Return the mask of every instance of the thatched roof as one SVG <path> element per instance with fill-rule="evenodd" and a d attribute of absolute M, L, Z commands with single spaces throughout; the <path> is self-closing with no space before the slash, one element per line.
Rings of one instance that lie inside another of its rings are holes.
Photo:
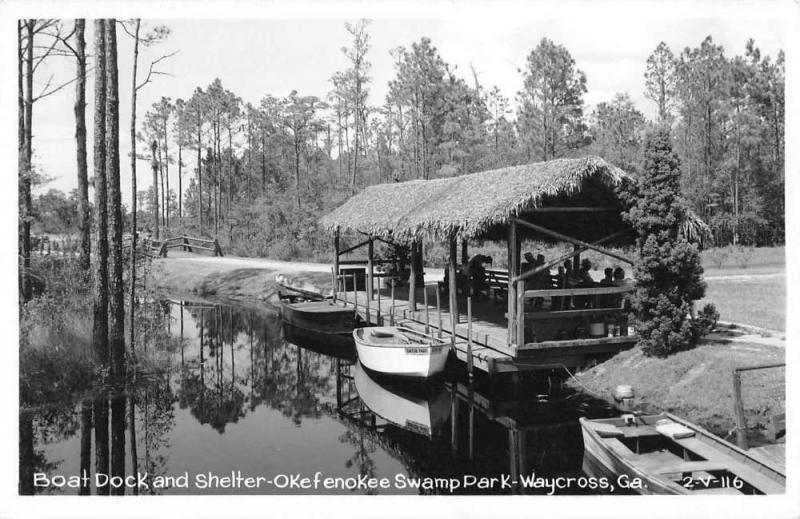
<path fill-rule="evenodd" d="M 370 186 L 321 219 L 320 224 L 325 230 L 360 231 L 401 241 L 420 239 L 444 240 L 453 235 L 465 239 L 495 237 L 499 238 L 498 229 L 505 226 L 510 218 L 544 205 L 620 205 L 613 190 L 628 174 L 598 157 L 587 157 L 574 159 L 561 159 L 499 169 L 455 177 L 425 181 L 416 180 L 407 182 Z M 571 236 L 589 238 L 597 234 L 606 235 L 614 231 L 608 228 L 620 225 L 618 213 L 611 221 L 602 222 L 596 233 L 569 232 Z M 598 220 L 596 216 L 581 224 L 575 215 L 555 227 L 578 227 L 577 231 Z"/>

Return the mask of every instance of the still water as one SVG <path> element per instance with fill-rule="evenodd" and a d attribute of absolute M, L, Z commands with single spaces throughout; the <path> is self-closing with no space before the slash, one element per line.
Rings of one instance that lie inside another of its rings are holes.
<path fill-rule="evenodd" d="M 144 484 L 122 488 L 124 494 L 163 494 L 442 494 L 549 493 L 550 488 L 522 488 L 519 476 L 533 473 L 541 477 L 582 476 L 583 447 L 578 417 L 607 417 L 614 413 L 606 404 L 562 387 L 556 379 L 540 375 L 512 383 L 507 379 L 469 381 L 457 361 L 443 378 L 426 383 L 399 382 L 365 370 L 358 364 L 352 342 L 335 343 L 282 326 L 278 313 L 205 303 L 163 301 L 160 306 L 168 333 L 157 343 L 144 343 L 136 380 L 126 392 L 110 397 L 110 444 L 112 472 L 139 475 Z M 21 413 L 20 474 L 40 474 L 35 493 L 95 494 L 95 436 L 92 408 L 99 401 L 85 398 L 65 404 L 39 406 Z M 554 493 L 592 493 L 591 489 L 572 486 Z M 445 481 L 458 481 L 458 488 L 433 484 Z M 419 488 L 417 482 L 429 481 L 428 488 Z M 59 476 L 74 484 L 61 486 Z M 77 482 L 84 469 L 89 478 Z"/>

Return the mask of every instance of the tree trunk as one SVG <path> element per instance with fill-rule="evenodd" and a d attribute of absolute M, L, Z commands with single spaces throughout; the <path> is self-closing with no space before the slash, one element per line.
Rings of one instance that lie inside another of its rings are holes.
<path fill-rule="evenodd" d="M 113 397 L 110 404 L 111 414 L 111 476 L 125 478 L 125 462 L 126 440 L 125 436 L 127 411 L 126 406 L 126 397 L 121 394 Z M 122 485 L 117 487 L 112 488 L 112 494 L 117 495 L 124 495 L 126 486 Z"/>
<path fill-rule="evenodd" d="M 164 171 L 165 183 L 166 185 L 163 194 L 165 218 L 165 231 L 169 226 L 169 181 L 169 163 L 168 140 L 168 119 L 169 115 L 168 111 L 163 120 L 164 148 Z"/>
<path fill-rule="evenodd" d="M 91 477 L 91 447 L 92 443 L 91 439 L 92 425 L 92 403 L 91 399 L 85 399 L 81 402 L 80 415 L 80 476 L 85 477 Z M 91 487 L 88 481 L 82 480 L 79 490 L 79 495 L 89 495 Z"/>
<path fill-rule="evenodd" d="M 360 87 L 360 82 L 357 76 L 356 79 L 356 97 L 354 117 L 354 149 L 353 168 L 351 180 L 351 196 L 355 194 L 356 188 L 358 154 L 359 150 L 359 109 Z M 358 74 L 358 70 L 356 68 L 356 75 Z"/>
<path fill-rule="evenodd" d="M 178 209 L 178 215 L 179 221 L 182 225 L 182 144 L 180 141 L 178 144 L 178 191 L 177 195 Z"/>
<path fill-rule="evenodd" d="M 25 55 L 25 115 L 23 155 L 20 186 L 22 203 L 21 226 L 21 250 L 23 262 L 22 275 L 22 291 L 23 301 L 28 302 L 32 296 L 32 289 L 30 271 L 30 259 L 31 249 L 30 230 L 32 214 L 31 184 L 32 178 L 32 118 L 33 96 L 33 63 L 34 31 L 35 19 L 30 19 L 25 22 L 27 37 L 27 45 Z"/>
<path fill-rule="evenodd" d="M 155 240 L 160 240 L 159 225 L 159 200 L 158 177 L 158 160 L 157 156 L 158 150 L 158 145 L 155 139 L 151 144 L 151 151 L 152 157 L 151 161 L 152 171 L 152 201 L 151 206 L 153 222 L 153 231 Z"/>
<path fill-rule="evenodd" d="M 158 177 L 158 167 L 159 163 L 157 158 L 158 146 L 157 141 L 153 140 L 151 144 L 151 165 L 153 182 L 151 210 L 152 210 L 153 226 L 154 237 L 156 241 L 160 239 L 159 226 L 159 210 Z"/>
<path fill-rule="evenodd" d="M 94 413 L 93 417 L 95 432 L 95 469 L 96 475 L 109 475 L 109 421 L 108 401 L 105 394 L 95 398 L 93 405 L 93 409 Z M 106 485 L 96 487 L 96 495 L 109 495 L 109 487 Z"/>
<path fill-rule="evenodd" d="M 296 130 L 295 133 L 294 145 L 295 155 L 295 172 L 296 194 L 296 199 L 297 207 L 300 208 L 301 207 L 300 194 L 300 171 L 299 173 L 300 164 L 299 137 Z"/>
<path fill-rule="evenodd" d="M 90 268 L 91 233 L 91 222 L 88 195 L 88 170 L 87 161 L 85 107 L 86 77 L 85 34 L 85 20 L 78 18 L 75 22 L 76 58 L 77 64 L 76 99 L 74 109 L 76 125 L 75 130 L 77 157 L 78 191 L 78 203 L 80 238 L 80 244 L 79 267 L 88 272 Z"/>
<path fill-rule="evenodd" d="M 114 384 L 120 385 L 124 383 L 125 367 L 125 351 L 124 322 L 125 318 L 123 272 L 122 242 L 123 224 L 120 182 L 119 137 L 119 106 L 116 27 L 116 19 L 108 19 L 105 29 L 106 41 L 106 166 L 108 177 L 108 203 L 111 262 L 110 267 L 110 286 L 111 290 L 110 309 L 110 325 L 109 336 L 111 359 L 111 373 Z"/>
<path fill-rule="evenodd" d="M 106 153 L 106 85 L 105 62 L 105 20 L 99 19 L 94 22 L 95 83 L 94 88 L 94 150 L 93 154 L 95 201 L 96 216 L 95 221 L 95 251 L 93 320 L 93 346 L 96 365 L 104 369 L 108 364 L 108 245 L 107 218 Z"/>
<path fill-rule="evenodd" d="M 136 262 L 136 253 L 138 237 L 137 220 L 137 191 L 136 152 L 136 120 L 137 98 L 137 80 L 140 19 L 136 19 L 134 31 L 134 46 L 131 88 L 131 110 L 130 129 L 131 151 L 130 157 L 131 161 L 131 215 L 132 219 L 130 265 L 130 274 L 129 278 L 130 286 L 129 309 L 130 320 L 129 339 L 132 356 L 135 362 L 135 329 L 134 325 L 135 313 Z"/>
<path fill-rule="evenodd" d="M 203 234 L 203 224 L 202 201 L 202 123 L 198 112 L 197 139 L 197 167 L 198 189 L 198 208 L 199 230 L 201 237 Z"/>

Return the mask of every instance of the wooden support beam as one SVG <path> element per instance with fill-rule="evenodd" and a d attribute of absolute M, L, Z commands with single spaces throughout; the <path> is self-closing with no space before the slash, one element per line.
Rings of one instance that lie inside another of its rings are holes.
<path fill-rule="evenodd" d="M 565 206 L 548 206 L 530 209 L 531 212 L 544 213 L 548 213 L 559 212 L 563 213 L 580 212 L 615 212 L 620 210 L 618 208 L 611 206 L 577 206 L 573 207 Z"/>
<path fill-rule="evenodd" d="M 367 275 L 367 291 L 368 295 L 367 297 L 368 301 L 372 300 L 374 291 L 374 250 L 373 241 L 370 237 L 368 245 L 368 252 Z"/>
<path fill-rule="evenodd" d="M 340 246 L 340 230 L 338 225 L 335 230 L 334 237 L 334 254 L 333 263 L 334 275 L 335 283 L 339 284 L 338 283 L 340 272 L 339 266 Z M 334 286 L 334 291 L 336 291 L 337 286 Z"/>
<path fill-rule="evenodd" d="M 468 242 L 466 239 L 462 239 L 461 244 L 461 261 L 462 265 L 466 265 L 468 262 L 469 257 L 468 254 Z"/>
<path fill-rule="evenodd" d="M 512 220 L 518 224 L 544 234 L 573 244 L 577 246 L 583 246 L 632 265 L 634 261 L 627 257 L 621 255 L 599 246 L 579 240 L 535 224 L 516 218 Z M 576 251 L 579 247 L 575 247 Z"/>
<path fill-rule="evenodd" d="M 517 259 L 518 255 L 516 251 L 517 235 L 516 223 L 512 220 L 509 226 L 507 242 L 508 260 L 508 276 L 509 280 L 513 279 L 517 274 Z M 507 336 L 507 344 L 515 344 L 515 333 L 516 319 L 515 315 L 516 303 L 516 289 L 514 283 L 509 281 L 507 299 L 508 299 L 507 312 L 508 320 L 507 327 L 508 331 Z"/>
<path fill-rule="evenodd" d="M 416 298 L 417 272 L 418 250 L 415 242 L 412 242 L 410 249 L 411 248 L 409 284 L 409 292 L 408 309 L 412 312 L 416 312 Z"/>
<path fill-rule="evenodd" d="M 521 345 L 525 344 L 525 294 L 524 281 L 517 281 L 517 308 L 516 312 L 517 328 L 516 336 L 517 340 L 516 344 Z"/>
<path fill-rule="evenodd" d="M 740 448 L 745 450 L 748 449 L 748 440 L 746 434 L 747 430 L 745 414 L 742 397 L 741 376 L 740 372 L 734 368 L 733 373 L 733 383 L 734 405 L 736 424 L 736 432 L 737 444 Z"/>
<path fill-rule="evenodd" d="M 343 255 L 369 244 L 372 240 L 368 239 L 348 248 L 340 251 L 338 253 L 339 255 Z"/>
<path fill-rule="evenodd" d="M 457 291 L 456 277 L 457 259 L 457 242 L 454 235 L 449 241 L 449 311 L 451 319 L 451 326 L 452 336 L 451 345 L 454 349 L 455 345 L 456 328 L 459 318 L 458 314 Z"/>

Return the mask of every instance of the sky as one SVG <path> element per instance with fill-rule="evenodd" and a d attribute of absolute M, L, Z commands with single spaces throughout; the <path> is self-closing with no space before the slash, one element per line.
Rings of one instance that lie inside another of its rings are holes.
<path fill-rule="evenodd" d="M 703 2 L 684 3 L 678 10 L 669 2 L 638 4 L 602 3 L 603 9 L 596 3 L 566 3 L 564 8 L 530 9 L 502 3 L 495 9 L 481 8 L 435 9 L 429 17 L 424 9 L 395 17 L 374 17 L 368 28 L 372 46 L 367 56 L 372 65 L 369 105 L 382 105 L 395 69 L 389 51 L 428 36 L 457 74 L 472 82 L 471 67 L 476 70 L 480 83 L 488 89 L 496 85 L 511 100 L 522 87 L 522 73 L 526 57 L 544 36 L 566 47 L 587 77 L 586 112 L 598 103 L 609 100 L 618 92 L 628 93 L 647 118 L 655 117 L 655 105 L 643 95 L 646 60 L 661 40 L 666 42 L 677 56 L 684 47 L 696 47 L 708 35 L 724 47 L 727 56 L 743 54 L 747 38 L 754 38 L 762 53 L 774 56 L 784 47 L 787 28 L 779 10 L 763 8 L 772 4 Z M 140 80 L 154 58 L 177 51 L 176 55 L 162 62 L 158 69 L 170 75 L 160 75 L 139 91 L 137 116 L 141 122 L 146 111 L 162 96 L 187 99 L 198 85 L 204 88 L 218 76 L 225 87 L 254 104 L 267 94 L 283 97 L 296 89 L 300 94 L 324 97 L 331 88 L 330 77 L 348 64 L 340 48 L 350 43 L 343 23 L 357 17 L 338 17 L 334 11 L 325 18 L 292 17 L 281 19 L 143 19 L 143 28 L 165 23 L 172 31 L 166 42 L 140 51 Z M 71 86 L 34 104 L 35 165 L 51 179 L 39 191 L 54 188 L 69 191 L 77 186 L 76 176 L 73 108 L 74 90 Z M 126 205 L 130 200 L 129 129 L 132 58 L 132 41 L 120 28 L 118 32 L 119 50 L 122 191 Z M 35 83 L 41 86 L 52 75 L 55 82 L 71 77 L 75 62 L 68 58 L 54 58 L 36 74 Z M 147 189 L 151 180 L 146 162 L 138 162 L 138 189 Z M 90 175 L 91 171 L 91 116 L 93 78 L 87 80 Z M 86 38 L 89 53 L 92 48 L 93 28 L 88 22 Z M 177 186 L 177 178 L 171 169 L 170 186 Z M 195 167 L 190 156 L 187 171 Z"/>

